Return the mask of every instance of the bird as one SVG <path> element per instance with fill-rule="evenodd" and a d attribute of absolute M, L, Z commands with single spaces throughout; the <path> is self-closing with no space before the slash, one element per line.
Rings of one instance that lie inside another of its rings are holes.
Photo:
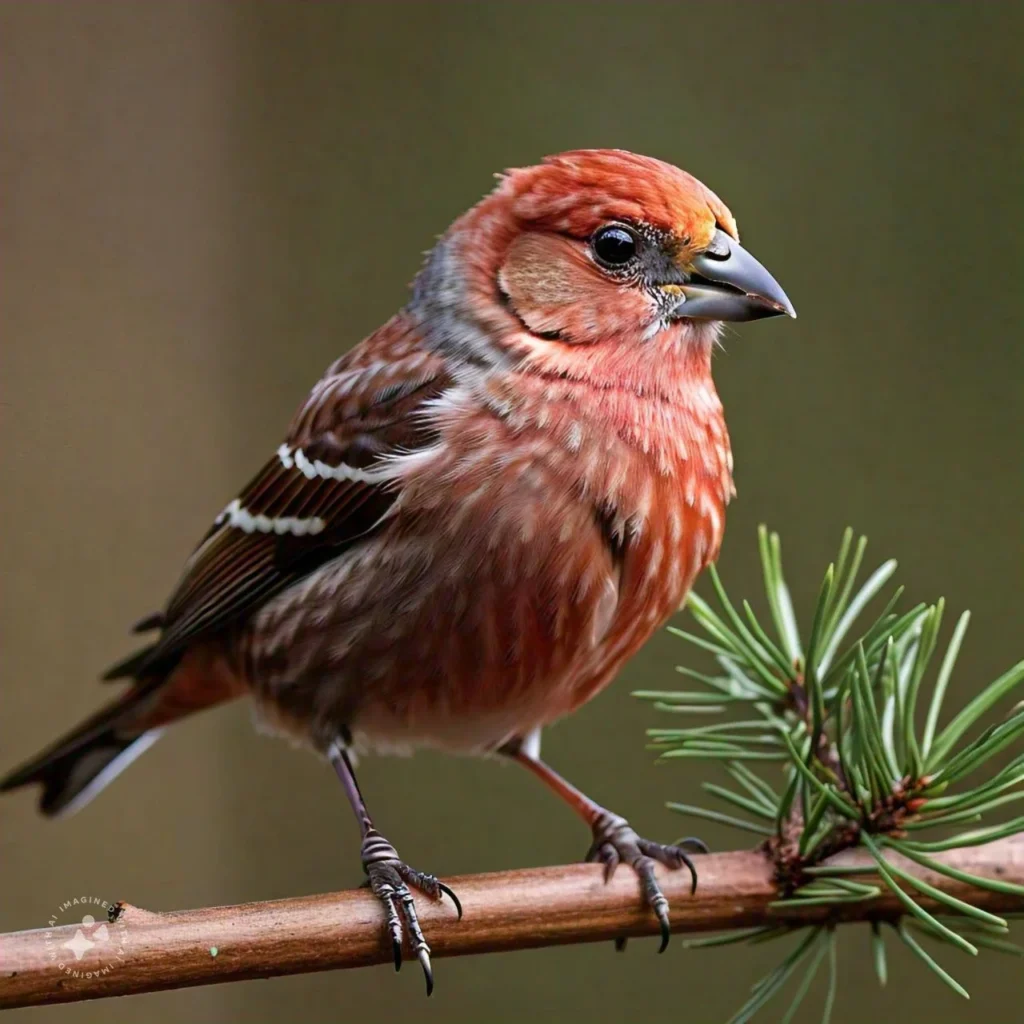
<path fill-rule="evenodd" d="M 654 843 L 572 785 L 540 757 L 540 731 L 604 691 L 630 657 L 680 608 L 699 573 L 718 557 L 733 484 L 731 444 L 710 367 L 724 323 L 796 314 L 780 284 L 740 243 L 735 218 L 715 193 L 672 164 L 620 149 L 571 150 L 501 174 L 494 189 L 452 224 L 428 253 L 401 311 L 331 364 L 300 405 L 281 443 L 251 480 L 220 512 L 191 555 L 165 607 L 134 627 L 151 641 L 104 675 L 128 685 L 109 704 L 0 782 L 2 792 L 39 783 L 41 811 L 49 817 L 79 809 L 180 718 L 247 694 L 265 726 L 308 745 L 334 767 L 359 826 L 361 865 L 379 902 L 397 970 L 407 941 L 433 990 L 430 948 L 417 917 L 416 897 L 459 899 L 445 883 L 405 862 L 371 817 L 354 772 L 358 755 L 423 749 L 511 759 L 535 774 L 580 816 L 593 833 L 587 860 L 602 863 L 607 879 L 622 862 L 631 868 L 668 944 L 670 908 L 653 871 L 656 862 L 697 875 L 690 853 L 706 850 L 700 842 Z"/>

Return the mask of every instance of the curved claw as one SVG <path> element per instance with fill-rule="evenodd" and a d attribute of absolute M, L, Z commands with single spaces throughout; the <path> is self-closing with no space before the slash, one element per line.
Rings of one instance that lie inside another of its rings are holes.
<path fill-rule="evenodd" d="M 671 934 L 667 900 L 663 904 L 659 904 L 653 908 L 659 922 L 661 935 L 661 942 L 658 951 L 659 954 L 664 953 L 669 944 Z"/>
<path fill-rule="evenodd" d="M 461 921 L 463 914 L 463 908 L 459 899 L 453 890 L 448 886 L 442 882 L 438 881 L 437 885 L 441 893 L 448 896 L 448 897 L 454 905 L 457 912 L 457 919 Z"/>
<path fill-rule="evenodd" d="M 675 841 L 674 846 L 681 847 L 691 847 L 696 852 L 702 854 L 710 854 L 710 849 L 707 843 L 697 837 L 691 836 L 687 837 L 683 837 Z"/>
<path fill-rule="evenodd" d="M 402 951 L 402 945 L 400 940 L 393 939 L 392 942 L 394 966 L 396 973 L 401 970 L 403 960 Z"/>
<path fill-rule="evenodd" d="M 426 997 L 430 997 L 434 988 L 434 982 L 429 952 L 426 948 L 420 948 L 417 953 L 417 957 L 424 973 L 426 985 Z"/>
<path fill-rule="evenodd" d="M 682 864 L 689 870 L 691 877 L 691 896 L 695 894 L 697 887 L 697 872 L 692 860 L 689 856 L 680 850 L 679 853 Z"/>
<path fill-rule="evenodd" d="M 614 941 L 615 951 L 621 953 L 626 951 L 628 938 L 627 936 L 619 936 Z"/>

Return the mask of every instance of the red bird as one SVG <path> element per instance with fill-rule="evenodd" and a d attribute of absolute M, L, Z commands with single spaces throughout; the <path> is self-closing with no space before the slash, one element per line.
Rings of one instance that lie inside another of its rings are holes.
<path fill-rule="evenodd" d="M 452 892 L 437 879 L 409 867 L 375 828 L 355 779 L 350 751 L 394 751 L 430 746 L 458 753 L 510 756 L 539 776 L 583 818 L 594 834 L 588 860 L 633 867 L 668 942 L 668 904 L 652 872 L 654 863 L 694 869 L 684 849 L 647 840 L 557 775 L 539 756 L 539 730 L 593 698 L 680 605 L 698 574 L 718 555 L 732 483 L 730 442 L 711 374 L 711 355 L 722 322 L 796 314 L 778 283 L 739 245 L 734 217 L 716 195 L 687 173 L 657 160 L 613 149 L 567 152 L 503 176 L 494 191 L 452 225 L 427 258 L 406 308 L 329 367 L 299 409 L 281 445 L 241 494 L 225 507 L 191 557 L 164 611 L 140 622 L 137 631 L 158 631 L 156 641 L 106 674 L 132 683 L 119 698 L 0 784 L 3 791 L 39 781 L 47 815 L 80 807 L 158 737 L 163 725 L 248 692 L 269 723 L 321 752 L 336 769 L 360 825 L 362 866 L 384 908 L 398 966 L 404 930 L 432 985 L 429 953 L 409 887 L 435 898 Z"/>

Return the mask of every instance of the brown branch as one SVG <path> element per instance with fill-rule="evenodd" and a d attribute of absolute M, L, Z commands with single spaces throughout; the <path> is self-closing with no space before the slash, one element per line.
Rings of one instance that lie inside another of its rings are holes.
<path fill-rule="evenodd" d="M 124 953 L 108 972 L 84 977 L 91 965 L 88 952 L 79 962 L 62 944 L 75 937 L 75 925 L 0 935 L 0 1008 L 73 1001 L 248 979 L 384 963 L 391 959 L 380 907 L 369 891 L 358 890 L 277 901 L 160 914 L 125 905 L 110 931 Z M 435 958 L 655 934 L 658 924 L 641 902 L 635 875 L 623 867 L 606 886 L 597 865 L 575 865 L 449 878 L 464 904 L 465 918 L 458 923 L 450 905 L 420 900 L 420 915 Z M 691 898 L 688 872 L 658 872 L 672 907 L 672 928 L 678 932 L 712 931 L 776 922 L 895 918 L 902 908 L 891 891 L 862 904 L 846 904 L 839 913 L 825 906 L 783 916 L 768 906 L 778 895 L 770 862 L 760 852 L 735 852 L 699 857 L 700 886 Z M 960 849 L 937 857 L 973 874 L 1024 884 L 1024 835 L 982 846 Z M 909 866 L 944 891 L 990 910 L 1006 912 L 1024 910 L 1024 898 L 976 888 Z M 863 860 L 862 852 L 847 852 L 837 860 Z"/>

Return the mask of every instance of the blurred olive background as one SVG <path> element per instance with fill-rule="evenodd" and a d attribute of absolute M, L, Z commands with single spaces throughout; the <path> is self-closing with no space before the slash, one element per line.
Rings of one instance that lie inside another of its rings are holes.
<path fill-rule="evenodd" d="M 100 703 L 96 674 L 131 646 L 125 627 L 162 603 L 188 551 L 216 513 L 276 445 L 293 408 L 330 360 L 390 316 L 436 234 L 491 186 L 491 173 L 575 146 L 618 146 L 656 155 L 691 170 L 721 194 L 736 213 L 748 245 L 788 289 L 801 317 L 731 330 L 716 368 L 735 446 L 738 491 L 721 566 L 734 594 L 759 596 L 754 528 L 763 520 L 783 531 L 790 579 L 805 611 L 845 524 L 869 533 L 874 560 L 896 555 L 912 595 L 975 610 L 954 700 L 1021 656 L 1022 383 L 1020 196 L 1021 8 L 1017 3 L 790 3 L 486 5 L 441 4 L 5 3 L 0 8 L 3 341 L 0 353 L 2 768 L 31 754 Z M 0 802 L 0 928 L 39 927 L 63 899 L 92 894 L 164 910 L 333 890 L 360 882 L 355 828 L 333 774 L 310 756 L 252 732 L 246 708 L 234 706 L 182 724 L 80 815 L 55 824 L 40 819 L 27 792 Z M 723 1022 L 777 949 L 656 954 L 647 940 L 618 957 L 607 944 L 438 962 L 438 994 L 427 1004 L 417 970 L 372 969 L 239 984 L 16 1013 L 11 1021 L 505 1021 Z M 590 839 L 574 818 L 524 773 L 500 765 L 427 756 L 366 762 L 361 779 L 381 826 L 413 864 L 447 874 L 578 860 Z M 659 635 L 601 698 L 546 736 L 549 760 L 648 834 L 669 838 L 691 829 L 663 808 L 664 799 L 694 799 L 701 771 L 654 767 L 641 735 L 653 713 L 628 697 L 630 687 L 672 684 L 672 665 L 691 653 Z M 874 983 L 864 932 L 845 936 L 836 1023 L 897 1016 L 914 1021 L 1007 1021 L 1019 1015 L 1024 983 L 1013 962 L 942 953 L 974 996 L 962 1004 L 915 961 L 896 954 L 896 980 L 884 994 Z M 735 835 L 709 825 L 702 833 L 717 847 L 738 844 Z M 810 1000 L 800 1020 L 817 1020 L 821 999 Z"/>

